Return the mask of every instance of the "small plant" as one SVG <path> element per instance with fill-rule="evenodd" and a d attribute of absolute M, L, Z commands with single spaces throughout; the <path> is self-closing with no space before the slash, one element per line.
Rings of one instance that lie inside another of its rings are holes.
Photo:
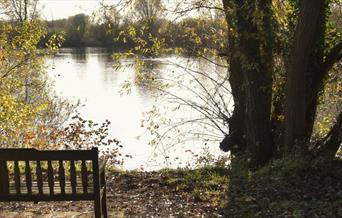
<path fill-rule="evenodd" d="M 229 167 L 230 162 L 232 158 L 228 155 L 215 155 L 211 152 L 210 151 L 210 147 L 206 146 L 198 153 L 197 154 L 191 150 L 186 150 L 185 152 L 192 156 L 192 160 L 187 163 L 187 167 L 203 168 L 204 167 L 220 167 L 225 168 Z"/>
<path fill-rule="evenodd" d="M 25 143 L 28 147 L 32 147 L 42 149 L 50 148 L 77 149 L 90 149 L 93 147 L 99 147 L 100 151 L 100 155 L 107 159 L 114 165 L 123 165 L 123 158 L 118 158 L 122 155 L 120 151 L 122 146 L 118 140 L 113 138 L 108 138 L 109 133 L 108 133 L 110 122 L 111 121 L 107 120 L 101 124 L 96 123 L 91 120 L 87 120 L 82 118 L 79 114 L 74 115 L 76 116 L 71 117 L 72 121 L 67 127 L 60 129 L 44 129 L 43 127 L 38 129 L 39 133 L 30 133 L 29 137 L 25 137 Z M 42 137 L 42 133 L 46 133 L 44 137 Z"/>

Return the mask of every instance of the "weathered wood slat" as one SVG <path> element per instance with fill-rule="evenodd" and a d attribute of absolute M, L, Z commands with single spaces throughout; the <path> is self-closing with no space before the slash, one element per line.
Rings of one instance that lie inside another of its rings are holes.
<path fill-rule="evenodd" d="M 20 176 L 20 172 L 19 165 L 18 161 L 14 161 L 14 176 L 16 191 L 17 194 L 20 194 L 21 193 L 20 184 L 21 186 Z"/>
<path fill-rule="evenodd" d="M 59 160 L 59 182 L 61 190 L 61 193 L 64 194 L 65 194 L 65 171 L 64 167 L 63 160 Z"/>
<path fill-rule="evenodd" d="M 51 195 L 32 195 L 34 196 L 26 195 L 22 195 L 12 194 L 14 195 L 4 196 L 0 196 L 0 201 L 10 202 L 11 201 L 30 201 L 34 202 L 45 201 L 80 201 L 93 200 L 94 198 L 93 194 L 86 194 L 66 195 L 60 195 L 62 194 L 50 196 Z M 96 218 L 100 218 L 99 216 L 95 216 Z"/>
<path fill-rule="evenodd" d="M 82 181 L 83 193 L 87 193 L 88 179 L 88 175 L 86 165 L 86 161 L 84 160 L 82 160 L 81 169 Z"/>
<path fill-rule="evenodd" d="M 71 160 L 70 163 L 70 178 L 72 189 L 72 193 L 75 194 L 76 194 L 76 189 L 77 185 L 76 180 L 77 182 L 76 175 L 75 164 L 74 160 Z"/>
<path fill-rule="evenodd" d="M 52 166 L 52 163 L 50 159 L 48 162 L 48 182 L 50 190 L 50 195 L 53 195 L 54 193 L 54 174 Z"/>
<path fill-rule="evenodd" d="M 65 189 L 65 193 L 62 193 L 62 192 L 59 186 L 59 181 L 55 181 L 54 188 L 54 195 L 62 194 L 69 195 L 76 195 L 72 193 L 72 189 L 71 182 L 67 181 L 66 180 Z M 37 184 L 37 182 L 33 181 L 32 186 L 32 191 L 30 195 L 40 195 Z M 49 182 L 43 182 L 43 186 L 42 187 L 44 194 L 45 195 L 50 195 L 50 187 L 48 183 Z M 10 195 L 17 194 L 16 192 L 16 188 L 14 182 L 9 183 L 9 193 Z M 84 192 L 81 182 L 78 182 L 76 190 L 76 194 L 83 194 Z M 21 195 L 27 195 L 28 193 L 27 189 L 25 184 L 21 184 L 20 188 L 21 190 Z M 89 182 L 89 186 L 87 188 L 87 194 L 93 194 L 93 184 Z"/>
<path fill-rule="evenodd" d="M 0 161 L 0 195 L 3 194 L 8 194 L 9 192 L 9 176 L 8 172 L 7 163 L 6 161 Z"/>
<path fill-rule="evenodd" d="M 30 163 L 27 159 L 25 162 L 25 169 L 26 185 L 28 194 L 31 194 L 32 192 L 32 179 L 31 170 Z"/>
<path fill-rule="evenodd" d="M 39 191 L 40 196 L 41 195 L 44 193 L 43 190 L 43 181 L 42 172 L 41 163 L 38 159 L 36 169 L 37 182 L 37 186 Z"/>
<path fill-rule="evenodd" d="M 98 217 L 102 217 L 102 209 L 101 192 L 100 176 L 99 169 L 99 163 L 98 159 L 97 159 L 93 161 L 93 175 L 94 189 L 94 193 L 95 211 L 95 215 Z"/>
<path fill-rule="evenodd" d="M 52 150 L 46 151 L 40 151 L 33 149 L 0 149 L 0 160 L 5 160 L 12 161 L 19 160 L 23 161 L 28 160 L 42 160 L 40 161 L 49 160 L 84 160 L 82 159 L 89 160 L 93 160 L 95 157 L 95 152 L 92 150 L 62 150 L 50 151 Z"/>

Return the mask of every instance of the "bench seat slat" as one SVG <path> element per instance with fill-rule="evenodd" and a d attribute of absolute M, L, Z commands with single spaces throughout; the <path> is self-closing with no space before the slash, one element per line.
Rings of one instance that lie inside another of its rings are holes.
<path fill-rule="evenodd" d="M 13 201 L 29 201 L 33 202 L 48 201 L 70 201 L 89 200 L 89 201 L 94 199 L 94 195 L 89 193 L 87 194 L 77 194 L 73 195 L 69 194 L 64 195 L 60 194 L 50 195 L 33 195 L 17 194 L 2 196 L 0 194 L 0 201 L 8 202 Z"/>
<path fill-rule="evenodd" d="M 59 163 L 59 182 L 61 190 L 62 195 L 64 192 L 65 194 L 65 172 L 64 165 L 62 160 L 60 160 Z"/>
<path fill-rule="evenodd" d="M 87 193 L 86 193 L 84 193 L 84 188 L 82 187 L 82 183 L 78 182 L 76 188 L 75 193 L 73 193 L 72 186 L 70 182 L 66 182 L 65 185 L 64 190 L 66 195 L 71 194 L 69 195 L 75 194 L 86 194 L 88 193 L 91 194 L 93 193 L 93 184 L 90 184 L 87 188 Z M 20 185 L 20 193 L 22 194 L 31 196 L 40 194 L 38 186 L 36 182 L 32 182 L 32 185 L 31 194 L 28 193 L 27 188 L 25 184 Z M 43 195 L 47 195 L 51 196 L 50 191 L 51 189 L 48 183 L 49 182 L 43 182 L 42 188 L 43 194 Z M 56 181 L 55 182 L 55 183 L 53 191 L 54 195 L 63 194 L 63 192 L 58 184 L 60 182 Z M 9 183 L 9 195 L 13 195 L 17 194 L 16 189 L 14 182 Z"/>
<path fill-rule="evenodd" d="M 25 170 L 26 184 L 27 190 L 30 195 L 32 192 L 32 177 L 31 172 L 30 163 L 29 161 L 25 161 Z"/>
<path fill-rule="evenodd" d="M 71 160 L 70 163 L 70 178 L 72 190 L 73 193 L 76 193 L 77 186 L 76 173 L 75 164 L 74 160 Z"/>
<path fill-rule="evenodd" d="M 50 193 L 50 195 L 53 195 L 54 193 L 54 173 L 52 165 L 52 163 L 49 159 L 48 164 L 48 182 Z"/>
<path fill-rule="evenodd" d="M 33 161 L 38 160 L 42 161 L 51 160 L 93 160 L 95 157 L 94 153 L 95 154 L 93 150 L 58 150 L 54 151 L 52 150 L 44 151 L 40 151 L 33 149 L 0 149 L 0 160 L 15 161 L 20 161 L 31 160 Z"/>
<path fill-rule="evenodd" d="M 41 163 L 38 159 L 37 164 L 36 173 L 37 179 L 37 183 L 38 189 L 40 194 L 43 194 L 43 181 L 42 172 Z"/>
<path fill-rule="evenodd" d="M 19 165 L 18 161 L 14 161 L 14 173 L 15 189 L 17 194 L 20 194 L 21 192 L 20 185 L 21 187 L 20 172 Z"/>
<path fill-rule="evenodd" d="M 88 181 L 88 175 L 86 165 L 86 161 L 84 160 L 82 160 L 81 168 L 82 182 L 82 186 L 84 191 L 82 192 L 87 193 Z"/>
<path fill-rule="evenodd" d="M 0 194 L 8 194 L 9 190 L 9 175 L 7 166 L 7 162 L 5 161 L 0 161 Z"/>

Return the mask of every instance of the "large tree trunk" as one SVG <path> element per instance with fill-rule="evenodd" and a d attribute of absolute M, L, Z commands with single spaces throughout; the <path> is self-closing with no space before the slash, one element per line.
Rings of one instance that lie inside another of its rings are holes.
<path fill-rule="evenodd" d="M 307 142 L 308 136 L 308 129 L 310 129 L 310 124 L 307 123 L 308 108 L 307 89 L 307 73 L 309 69 L 310 59 L 310 55 L 313 54 L 313 49 L 315 44 L 316 36 L 315 34 L 319 32 L 319 19 L 324 9 L 325 0 L 303 0 L 301 3 L 300 13 L 292 47 L 289 58 L 286 86 L 286 99 L 285 122 L 285 145 L 289 150 L 293 149 L 295 144 L 300 145 L 300 149 L 306 151 L 304 144 Z"/>
<path fill-rule="evenodd" d="M 271 0 L 266 0 L 262 1 L 256 1 L 256 4 L 249 4 L 238 1 L 235 3 L 241 5 L 237 9 L 238 34 L 240 35 L 240 48 L 242 53 L 240 59 L 243 66 L 243 73 L 245 82 L 246 98 L 246 112 L 245 121 L 246 135 L 247 151 L 250 155 L 251 159 L 251 166 L 256 166 L 264 164 L 271 158 L 273 147 L 271 140 L 270 118 L 271 112 L 272 84 L 272 73 L 273 69 L 272 60 L 272 37 L 270 33 L 272 32 L 271 17 Z M 264 17 L 257 17 L 256 12 L 261 11 Z"/>
<path fill-rule="evenodd" d="M 229 151 L 235 156 L 242 154 L 245 150 L 246 146 L 245 137 L 246 132 L 245 125 L 245 112 L 246 108 L 245 99 L 244 80 L 243 76 L 241 63 L 240 58 L 236 55 L 239 50 L 237 43 L 236 35 L 232 31 L 228 31 L 228 45 L 227 52 L 226 56 L 228 57 L 229 69 L 228 71 L 229 75 L 229 81 L 234 102 L 234 109 L 232 115 L 228 121 L 229 125 L 229 132 L 220 144 L 220 148 L 224 151 Z M 229 9 L 235 8 L 233 3 L 227 0 L 223 0 L 223 5 L 225 10 L 226 16 L 226 20 L 228 25 L 231 29 L 236 28 L 233 21 L 236 15 L 234 10 Z"/>
<path fill-rule="evenodd" d="M 234 154 L 234 146 L 240 148 L 237 152 L 242 150 L 248 153 L 247 157 L 250 161 L 250 166 L 253 167 L 266 163 L 272 156 L 273 148 L 271 137 L 270 119 L 271 109 L 273 60 L 272 53 L 272 28 L 271 21 L 272 17 L 271 6 L 271 0 L 263 0 L 257 1 L 253 4 L 243 1 L 237 1 L 231 2 L 225 0 L 223 1 L 226 11 L 226 18 L 229 27 L 235 30 L 229 37 L 229 46 L 230 82 L 235 105 L 234 111 L 229 123 L 230 133 L 221 144 L 221 147 L 227 146 Z M 229 14 L 230 9 L 234 8 L 235 14 Z M 261 12 L 263 16 L 258 17 L 257 11 Z M 244 147 L 248 148 L 245 151 Z"/>
<path fill-rule="evenodd" d="M 228 124 L 229 122 L 229 133 L 220 144 L 220 148 L 224 151 L 230 151 L 233 155 L 237 155 L 245 151 L 246 143 L 244 139 L 245 131 L 245 95 L 243 85 L 242 87 L 243 81 L 243 76 L 240 63 L 238 59 L 231 56 L 229 60 L 230 69 L 228 73 L 230 74 L 229 79 L 230 84 L 232 92 L 234 103 L 234 109 L 232 115 L 229 119 Z"/>

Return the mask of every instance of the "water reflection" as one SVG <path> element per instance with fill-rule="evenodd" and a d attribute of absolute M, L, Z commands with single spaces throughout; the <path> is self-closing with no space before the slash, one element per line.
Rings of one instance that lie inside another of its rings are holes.
<path fill-rule="evenodd" d="M 220 69 L 209 69 L 207 63 L 192 59 L 175 56 L 171 56 L 155 59 L 146 59 L 137 72 L 133 59 L 125 59 L 119 60 L 125 67 L 118 69 L 113 68 L 114 62 L 111 58 L 111 52 L 102 48 L 84 48 L 82 49 L 62 49 L 58 55 L 47 61 L 55 66 L 49 69 L 49 74 L 55 85 L 55 89 L 60 96 L 70 99 L 80 99 L 85 105 L 79 111 L 84 118 L 100 122 L 109 119 L 112 123 L 110 131 L 110 135 L 120 140 L 124 146 L 124 153 L 132 155 L 134 159 L 127 159 L 123 168 L 134 169 L 142 166 L 146 169 L 155 169 L 165 167 L 165 156 L 169 156 L 169 160 L 178 160 L 170 166 L 177 167 L 180 160 L 184 164 L 190 157 L 184 150 L 196 151 L 201 149 L 204 145 L 198 140 L 191 140 L 178 147 L 169 147 L 176 142 L 176 138 L 170 138 L 170 142 L 160 147 L 149 146 L 149 142 L 153 139 L 146 127 L 142 127 L 142 121 L 146 119 L 145 111 L 150 111 L 156 104 L 162 115 L 160 119 L 169 120 L 185 119 L 195 112 L 189 109 L 172 112 L 175 105 L 165 101 L 155 87 L 167 85 L 171 81 L 181 81 L 183 86 L 191 82 L 191 78 L 177 63 L 192 69 L 206 69 L 215 75 Z M 179 86 L 174 86 L 169 89 L 178 95 L 192 99 L 197 99 L 196 95 L 191 96 Z M 122 87 L 127 80 L 137 84 L 132 86 L 129 95 L 122 94 Z M 218 147 L 216 143 L 210 150 L 218 154 Z M 164 156 L 155 156 L 155 152 Z"/>
<path fill-rule="evenodd" d="M 73 49 L 71 55 L 72 55 L 72 59 L 76 61 L 77 62 L 86 63 L 88 53 L 85 48 L 75 48 L 77 49 Z"/>

